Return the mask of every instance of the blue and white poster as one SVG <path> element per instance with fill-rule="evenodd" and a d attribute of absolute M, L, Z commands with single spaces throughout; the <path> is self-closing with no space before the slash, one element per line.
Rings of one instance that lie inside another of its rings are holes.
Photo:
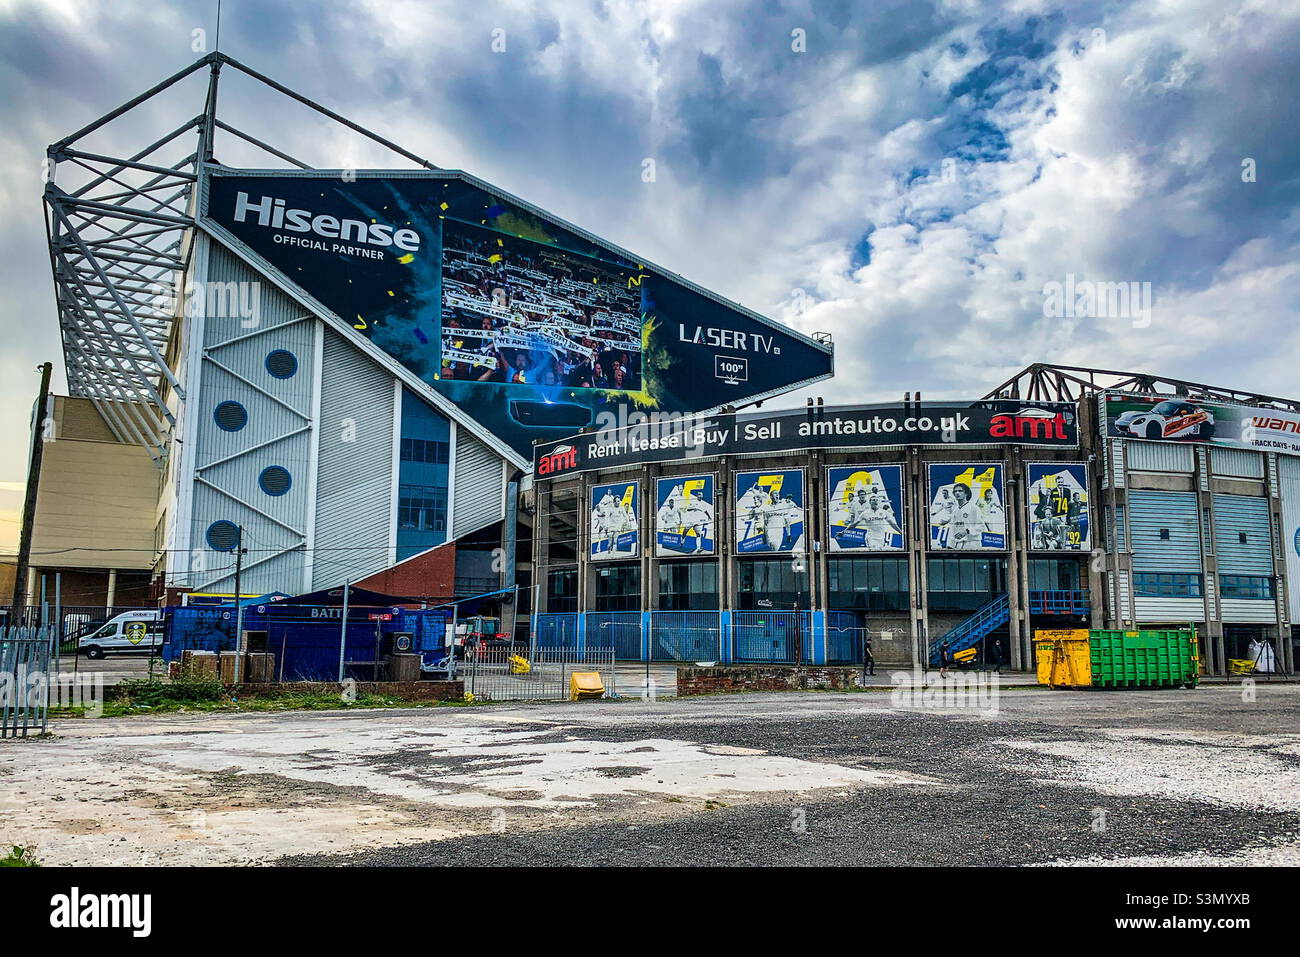
<path fill-rule="evenodd" d="M 1002 464 L 968 463 L 955 464 L 930 464 L 928 468 L 930 547 L 939 550 L 999 550 L 1006 548 L 1006 519 L 1004 503 L 1004 478 Z"/>
<path fill-rule="evenodd" d="M 1091 551 L 1090 512 L 1086 463 L 1029 463 L 1027 467 L 1030 549 L 1045 551 Z"/>
<path fill-rule="evenodd" d="M 714 521 L 714 475 L 679 476 L 658 479 L 656 486 L 655 544 L 657 557 L 700 556 L 715 554 L 716 535 Z"/>
<path fill-rule="evenodd" d="M 741 472 L 735 475 L 735 508 L 736 548 L 738 553 L 802 552 L 805 548 L 804 505 L 804 475 L 802 469 Z"/>
<path fill-rule="evenodd" d="M 639 553 L 639 486 L 635 481 L 591 487 L 591 528 L 590 555 L 593 560 L 628 559 L 637 557 Z"/>
<path fill-rule="evenodd" d="M 903 530 L 902 465 L 865 465 L 828 468 L 828 509 L 829 527 L 828 546 L 830 551 L 854 550 L 865 551 L 902 551 L 905 547 L 905 535 Z"/>

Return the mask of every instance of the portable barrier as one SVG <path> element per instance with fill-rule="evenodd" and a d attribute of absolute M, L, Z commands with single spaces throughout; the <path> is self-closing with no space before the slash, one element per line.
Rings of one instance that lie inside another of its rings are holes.
<path fill-rule="evenodd" d="M 0 738 L 17 737 L 44 733 L 47 729 L 51 673 L 51 653 L 56 637 L 54 628 L 33 628 L 7 627 L 0 630 Z"/>

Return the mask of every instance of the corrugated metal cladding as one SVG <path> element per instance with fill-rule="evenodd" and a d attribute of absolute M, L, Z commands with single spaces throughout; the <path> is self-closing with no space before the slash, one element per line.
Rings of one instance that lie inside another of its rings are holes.
<path fill-rule="evenodd" d="M 1288 593 L 1289 616 L 1291 621 L 1300 621 L 1300 457 L 1280 454 L 1277 458 L 1277 483 L 1281 496 L 1281 545 L 1285 560 L 1286 577 L 1289 584 Z"/>
<path fill-rule="evenodd" d="M 394 376 L 326 327 L 323 348 L 324 371 L 321 394 L 319 452 L 312 587 L 317 588 L 359 579 L 392 564 L 391 533 L 396 519 L 392 512 L 394 401 Z"/>
<path fill-rule="evenodd" d="M 1211 470 L 1215 476 L 1261 479 L 1264 477 L 1264 463 L 1262 454 L 1254 451 L 1224 448 L 1216 448 L 1210 451 Z"/>
<path fill-rule="evenodd" d="M 1214 518 L 1215 554 L 1218 560 L 1219 574 L 1272 576 L 1273 572 L 1270 511 L 1267 498 L 1225 494 L 1213 494 L 1212 499 Z"/>
<path fill-rule="evenodd" d="M 245 571 L 241 586 L 245 591 L 283 589 L 286 582 L 302 583 L 311 457 L 309 422 L 315 369 L 313 320 L 300 321 L 304 310 L 217 242 L 209 241 L 208 273 L 201 287 L 205 295 L 204 357 L 199 388 L 188 396 L 186 441 L 198 472 L 193 491 L 190 542 L 206 569 L 182 584 L 217 590 L 233 590 L 232 555 L 209 550 L 204 535 L 213 522 L 230 521 L 245 528 Z M 265 358 L 276 349 L 291 352 L 297 359 L 297 373 L 281 379 L 269 373 Z M 284 494 L 268 494 L 259 480 L 265 468 L 283 468 L 292 479 Z M 217 408 L 224 406 L 221 422 L 242 426 L 229 431 L 217 425 Z"/>
<path fill-rule="evenodd" d="M 1154 624 L 1192 622 L 1201 622 L 1205 620 L 1205 606 L 1200 598 L 1173 598 L 1137 597 L 1135 601 L 1136 605 L 1136 617 L 1138 624 L 1150 623 Z"/>
<path fill-rule="evenodd" d="M 1276 623 L 1276 605 L 1274 601 L 1251 599 L 1226 599 L 1221 600 L 1221 620 L 1230 623 Z"/>
<path fill-rule="evenodd" d="M 1197 497 L 1196 493 L 1143 490 L 1129 491 L 1129 526 L 1132 542 L 1134 571 L 1198 573 L 1202 570 Z"/>
<path fill-rule="evenodd" d="M 1115 488 L 1124 488 L 1126 483 L 1124 467 L 1125 449 L 1125 442 L 1120 439 L 1114 439 L 1110 442 L 1113 484 Z"/>
<path fill-rule="evenodd" d="M 465 426 L 458 424 L 456 432 L 455 469 L 453 489 L 452 524 L 452 538 L 458 537 L 480 529 L 502 518 L 504 470 L 502 458 L 469 432 Z"/>
<path fill-rule="evenodd" d="M 1157 442 L 1131 441 L 1126 444 L 1129 471 L 1151 471 L 1192 473 L 1194 466 L 1194 451 L 1192 446 L 1173 442 Z"/>

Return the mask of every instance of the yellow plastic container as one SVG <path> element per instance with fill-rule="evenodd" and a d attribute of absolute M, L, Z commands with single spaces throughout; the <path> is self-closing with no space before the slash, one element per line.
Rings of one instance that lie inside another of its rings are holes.
<path fill-rule="evenodd" d="M 511 655 L 508 660 L 511 674 L 529 674 L 531 671 L 531 665 L 529 661 L 520 655 Z"/>
<path fill-rule="evenodd" d="M 599 672 L 572 672 L 570 679 L 570 700 L 600 698 L 604 696 L 605 691 L 601 677 Z"/>
<path fill-rule="evenodd" d="M 1038 684 L 1053 687 L 1087 687 L 1092 685 L 1092 674 L 1089 630 L 1043 630 L 1035 632 L 1035 644 Z"/>

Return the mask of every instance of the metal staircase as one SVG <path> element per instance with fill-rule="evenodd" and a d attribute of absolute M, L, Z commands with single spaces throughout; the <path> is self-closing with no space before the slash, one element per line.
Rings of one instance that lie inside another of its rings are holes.
<path fill-rule="evenodd" d="M 942 652 L 946 649 L 951 655 L 973 647 L 994 630 L 1009 621 L 1009 597 L 1007 593 L 1001 593 L 982 606 L 968 618 L 942 636 L 931 643 L 930 650 L 930 665 L 937 668 L 942 662 Z"/>

